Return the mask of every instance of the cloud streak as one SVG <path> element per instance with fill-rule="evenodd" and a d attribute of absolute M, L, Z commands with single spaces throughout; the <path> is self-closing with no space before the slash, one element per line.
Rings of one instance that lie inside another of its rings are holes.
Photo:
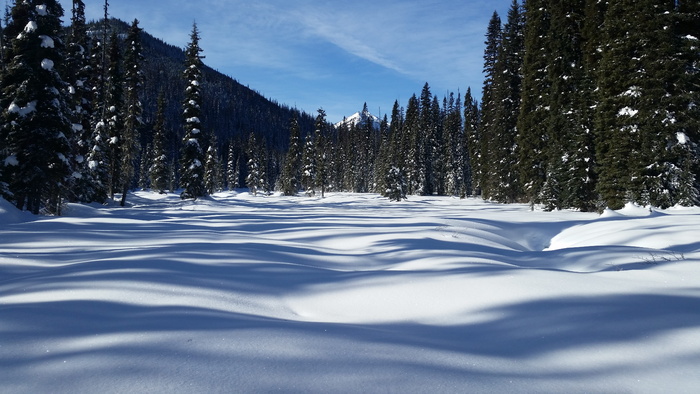
<path fill-rule="evenodd" d="M 186 47 L 192 23 L 196 21 L 200 29 L 206 64 L 228 75 L 278 101 L 312 112 L 320 107 L 329 108 L 329 118 L 335 120 L 359 110 L 363 102 L 388 109 L 397 98 L 403 106 L 410 95 L 419 91 L 424 82 L 429 82 L 435 95 L 471 86 L 474 92 L 480 92 L 484 34 L 494 9 L 504 16 L 512 0 L 426 0 L 418 2 L 390 0 L 260 0 L 253 2 L 241 0 L 167 0 L 156 2 L 137 0 L 119 0 L 110 5 L 110 15 L 128 21 L 138 18 L 145 30 L 173 45 Z M 102 18 L 102 4 L 87 4 L 88 19 Z M 66 21 L 70 19 L 70 0 L 61 0 L 66 10 Z"/>

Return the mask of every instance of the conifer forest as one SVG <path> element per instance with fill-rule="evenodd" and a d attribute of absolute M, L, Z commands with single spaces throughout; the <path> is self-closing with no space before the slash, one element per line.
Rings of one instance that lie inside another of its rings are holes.
<path fill-rule="evenodd" d="M 628 202 L 661 208 L 700 205 L 700 2 L 693 0 L 516 0 L 503 18 L 495 12 L 479 39 L 485 43 L 483 62 L 483 87 L 455 87 L 455 92 L 437 96 L 427 83 L 405 103 L 394 102 L 391 112 L 375 122 L 365 103 L 359 122 L 331 123 L 322 107 L 312 115 L 276 102 L 206 66 L 198 25 L 193 23 L 185 50 L 167 44 L 142 30 L 137 19 L 129 23 L 110 18 L 108 1 L 104 2 L 104 19 L 86 22 L 84 1 L 74 0 L 72 10 L 64 10 L 56 0 L 14 0 L 9 3 L 1 26 L 0 87 L 0 195 L 21 210 L 58 216 L 66 202 L 105 202 L 114 198 L 125 207 L 130 190 L 147 189 L 162 193 L 178 191 L 183 199 L 197 199 L 222 190 L 246 187 L 256 196 L 278 191 L 286 195 L 322 195 L 331 191 L 378 193 L 396 202 L 417 195 L 476 197 L 503 203 L 523 202 L 553 210 L 598 211 L 621 208 Z"/>

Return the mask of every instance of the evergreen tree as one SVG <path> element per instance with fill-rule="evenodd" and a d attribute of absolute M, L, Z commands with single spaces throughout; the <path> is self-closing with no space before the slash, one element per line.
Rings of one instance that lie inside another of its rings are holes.
<path fill-rule="evenodd" d="M 286 157 L 281 181 L 282 185 L 282 192 L 287 196 L 296 195 L 301 186 L 302 148 L 300 138 L 300 132 L 297 115 L 295 114 L 290 121 L 290 127 L 289 125 L 290 135 L 289 146 Z"/>
<path fill-rule="evenodd" d="M 376 159 L 375 168 L 374 191 L 381 194 L 385 193 L 388 187 L 387 182 L 387 175 L 391 167 L 391 147 L 389 131 L 389 125 L 387 116 L 385 115 L 380 124 L 380 148 Z"/>
<path fill-rule="evenodd" d="M 468 88 L 464 98 L 464 121 L 463 144 L 465 146 L 468 166 L 465 170 L 465 179 L 467 179 L 464 191 L 465 195 L 481 195 L 480 181 L 482 177 L 480 141 L 480 112 L 478 103 L 473 97 L 471 91 L 471 87 Z"/>
<path fill-rule="evenodd" d="M 407 180 L 407 194 L 422 194 L 420 179 L 421 169 L 420 170 L 421 150 L 420 127 L 420 103 L 415 93 L 409 100 L 406 108 L 405 123 L 404 122 L 406 149 L 405 169 Z"/>
<path fill-rule="evenodd" d="M 87 163 L 88 175 L 87 183 L 91 186 L 92 195 L 86 196 L 86 200 L 104 203 L 108 197 L 111 183 L 110 172 L 110 155 L 109 140 L 107 91 L 108 73 L 108 59 L 107 44 L 109 28 L 108 15 L 108 1 L 105 0 L 104 9 L 104 18 L 101 25 L 101 29 L 91 54 L 92 71 L 90 81 L 93 113 L 90 125 L 90 136 L 88 143 Z"/>
<path fill-rule="evenodd" d="M 4 31 L 6 42 L 6 70 L 2 75 L 0 105 L 2 109 L 1 132 L 4 147 L 0 161 L 3 166 L 1 183 L 6 183 L 5 196 L 19 208 L 38 214 L 42 208 L 52 214 L 60 214 L 67 187 L 72 183 L 74 158 L 71 144 L 74 140 L 70 117 L 71 112 L 66 95 L 67 87 L 58 72 L 65 58 L 63 41 L 60 37 L 63 12 L 61 5 L 55 0 L 15 2 L 10 11 L 11 18 Z"/>
<path fill-rule="evenodd" d="M 585 4 L 583 0 L 552 3 L 549 10 L 551 16 L 549 38 L 550 53 L 557 54 L 549 64 L 547 78 L 551 83 L 549 88 L 548 101 L 549 115 L 546 122 L 547 132 L 546 137 L 547 177 L 540 200 L 550 209 L 575 208 L 587 211 L 595 208 L 593 167 L 594 159 L 592 140 L 592 124 L 588 123 L 586 93 L 589 86 L 585 78 L 582 42 L 582 32 Z"/>
<path fill-rule="evenodd" d="M 681 1 L 677 6 L 675 27 L 674 31 L 679 49 L 678 53 L 683 64 L 680 77 L 679 86 L 674 103 L 676 135 L 676 141 L 671 140 L 672 144 L 670 148 L 679 171 L 676 203 L 687 206 L 700 204 L 700 104 L 700 50 L 700 3 L 692 1 Z"/>
<path fill-rule="evenodd" d="M 190 37 L 190 42 L 185 52 L 186 58 L 184 76 L 186 81 L 185 96 L 183 105 L 184 125 L 185 133 L 183 139 L 183 143 L 181 159 L 181 186 L 184 190 L 181 194 L 181 199 L 196 199 L 205 195 L 204 176 L 204 154 L 201 143 L 201 90 L 202 70 L 203 66 L 201 54 L 202 50 L 199 45 L 199 31 L 195 22 Z"/>
<path fill-rule="evenodd" d="M 124 88 L 123 63 L 122 52 L 118 35 L 114 30 L 110 36 L 109 45 L 109 65 L 107 71 L 105 106 L 106 122 L 108 139 L 106 143 L 107 147 L 108 177 L 108 191 L 109 197 L 113 199 L 114 195 L 120 184 L 120 166 L 122 163 L 120 143 L 123 134 L 124 122 L 123 110 L 124 108 Z"/>
<path fill-rule="evenodd" d="M 465 196 L 468 180 L 468 155 L 466 151 L 466 146 L 464 142 L 461 109 L 461 98 L 459 94 L 455 100 L 453 93 L 450 93 L 450 97 L 446 107 L 446 114 L 444 130 L 444 154 L 446 159 L 445 174 L 446 174 L 445 181 L 446 190 L 449 195 L 459 196 Z"/>
<path fill-rule="evenodd" d="M 329 164 L 329 156 L 326 150 L 329 146 L 327 142 L 326 133 L 327 123 L 326 118 L 326 114 L 323 109 L 319 108 L 315 124 L 314 149 L 315 174 L 314 179 L 315 187 L 320 189 L 321 193 L 321 198 L 325 197 L 326 188 L 328 184 Z"/>
<path fill-rule="evenodd" d="M 215 135 L 212 135 L 210 144 L 207 150 L 205 164 L 205 187 L 208 194 L 212 194 L 221 190 L 220 171 L 221 166 L 217 146 L 217 140 Z"/>
<path fill-rule="evenodd" d="M 152 164 L 149 170 L 151 189 L 156 192 L 163 194 L 168 189 L 169 167 L 169 159 L 166 150 L 166 144 L 167 138 L 165 122 L 165 94 L 161 91 L 158 99 L 156 116 L 153 128 L 153 141 Z"/>
<path fill-rule="evenodd" d="M 239 187 L 239 177 L 240 175 L 239 166 L 240 168 L 239 161 L 235 153 L 235 146 L 232 139 L 229 143 L 228 155 L 227 166 L 227 185 L 229 191 L 233 190 Z"/>
<path fill-rule="evenodd" d="M 494 150 L 496 146 L 496 136 L 495 131 L 499 105 L 496 94 L 496 90 L 498 74 L 498 58 L 502 43 L 501 18 L 495 11 L 491 18 L 487 29 L 484 56 L 484 65 L 483 70 L 485 77 L 482 91 L 479 148 L 480 153 L 479 158 L 480 177 L 478 181 L 483 199 L 491 199 L 495 188 L 495 180 L 493 164 L 498 158 Z"/>
<path fill-rule="evenodd" d="M 405 187 L 406 186 L 405 175 L 402 170 L 395 166 L 392 166 L 389 170 L 386 181 L 387 188 L 384 194 L 387 197 L 392 201 L 396 201 L 398 202 L 406 199 L 407 197 Z"/>
<path fill-rule="evenodd" d="M 549 0 L 527 0 L 524 4 L 524 15 L 526 22 L 524 30 L 524 40 L 523 77 L 521 95 L 520 111 L 517 121 L 518 134 L 517 139 L 517 152 L 519 180 L 523 188 L 524 198 L 532 205 L 541 202 L 542 189 L 546 179 L 546 168 L 547 158 L 545 149 L 548 143 L 548 134 L 545 120 L 549 115 L 549 90 L 551 85 L 547 68 L 553 57 L 548 42 L 551 37 L 549 27 L 550 21 Z"/>
<path fill-rule="evenodd" d="M 93 114 L 90 84 L 90 79 L 92 72 L 89 51 L 90 46 L 85 17 L 85 6 L 83 0 L 73 0 L 72 5 L 72 15 L 70 33 L 68 38 L 66 59 L 63 69 L 64 78 L 69 85 L 70 99 L 70 105 L 72 110 L 71 119 L 75 135 L 76 178 L 72 193 L 72 200 L 87 202 L 93 201 L 95 190 L 94 184 L 97 180 L 92 178 L 87 159 L 93 146 L 91 141 L 92 133 L 91 123 Z"/>
<path fill-rule="evenodd" d="M 138 177 L 138 188 L 142 190 L 146 190 L 151 187 L 149 170 L 152 166 L 152 160 L 153 152 L 152 145 L 149 143 L 141 150 L 140 155 L 140 159 Z"/>
<path fill-rule="evenodd" d="M 605 205 L 618 210 L 628 201 L 665 207 L 679 203 L 679 196 L 689 190 L 687 186 L 694 184 L 689 172 L 682 170 L 682 156 L 693 157 L 680 153 L 688 147 L 687 140 L 679 134 L 678 120 L 686 110 L 678 100 L 681 95 L 686 64 L 678 56 L 679 48 L 674 29 L 675 3 L 650 0 L 638 2 L 627 0 L 609 3 L 603 31 L 605 44 L 599 69 L 598 90 L 600 100 L 596 113 L 596 141 L 599 176 L 597 188 Z"/>
<path fill-rule="evenodd" d="M 248 160 L 248 174 L 246 178 L 246 185 L 249 189 L 250 193 L 255 196 L 265 188 L 265 164 L 261 154 L 263 150 L 257 140 L 254 133 L 251 133 L 248 140 L 248 146 L 247 150 Z"/>
<path fill-rule="evenodd" d="M 386 189 L 381 194 L 393 201 L 400 201 L 406 198 L 408 191 L 408 185 L 406 177 L 406 169 L 407 164 L 405 152 L 408 145 L 407 136 L 404 129 L 405 122 L 402 110 L 399 105 L 396 100 L 392 109 L 391 122 L 389 129 L 389 138 L 390 148 L 388 164 L 388 171 L 386 175 L 385 185 Z"/>
<path fill-rule="evenodd" d="M 522 13 L 517 0 L 513 0 L 508 16 L 507 24 L 503 27 L 501 44 L 498 51 L 491 96 L 492 104 L 491 113 L 493 117 L 484 131 L 491 143 L 490 159 L 492 175 L 490 179 L 490 188 L 489 198 L 501 202 L 514 202 L 518 200 L 521 194 L 519 186 L 516 157 L 517 121 L 519 112 L 522 77 L 522 67 L 524 47 L 523 34 L 523 22 Z"/>
<path fill-rule="evenodd" d="M 315 196 L 316 162 L 316 151 L 314 141 L 312 135 L 308 134 L 305 139 L 303 154 L 302 159 L 303 163 L 301 180 L 302 182 L 302 186 L 308 196 Z"/>
<path fill-rule="evenodd" d="M 137 155 L 139 148 L 139 130 L 142 125 L 142 115 L 143 109 L 139 96 L 142 89 L 143 78 L 141 67 L 143 60 L 141 40 L 140 34 L 142 30 L 138 25 L 138 20 L 134 20 L 128 32 L 126 39 L 126 48 L 124 60 L 124 82 L 125 86 L 124 107 L 123 113 L 125 118 L 122 137 L 119 142 L 121 163 L 120 170 L 120 181 L 122 194 L 120 205 L 125 206 L 127 195 L 132 186 Z"/>

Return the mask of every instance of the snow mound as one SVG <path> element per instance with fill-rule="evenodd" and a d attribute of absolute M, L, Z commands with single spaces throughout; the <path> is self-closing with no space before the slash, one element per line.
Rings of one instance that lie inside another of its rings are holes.
<path fill-rule="evenodd" d="M 23 212 L 19 210 L 12 204 L 1 197 L 0 198 L 0 223 L 5 224 L 10 224 L 23 222 L 31 220 L 34 216 L 26 212 Z"/>

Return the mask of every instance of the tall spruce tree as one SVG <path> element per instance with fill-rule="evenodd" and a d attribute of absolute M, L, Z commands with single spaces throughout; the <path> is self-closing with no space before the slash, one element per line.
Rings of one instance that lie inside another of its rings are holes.
<path fill-rule="evenodd" d="M 308 196 L 315 196 L 316 162 L 316 153 L 315 142 L 311 134 L 306 134 L 302 156 L 302 163 L 303 161 L 301 180 L 303 189 Z"/>
<path fill-rule="evenodd" d="M 89 82 L 91 89 L 93 113 L 90 125 L 90 136 L 88 142 L 87 165 L 89 182 L 92 193 L 86 200 L 104 203 L 109 196 L 111 180 L 110 175 L 110 159 L 108 119 L 108 96 L 107 92 L 108 78 L 108 36 L 110 28 L 108 16 L 108 10 L 109 2 L 105 0 L 104 7 L 104 17 L 100 26 L 100 31 L 95 40 L 91 54 L 91 63 L 92 72 Z"/>
<path fill-rule="evenodd" d="M 315 164 L 315 175 L 314 179 L 315 187 L 321 190 L 321 198 L 325 198 L 325 192 L 329 182 L 329 162 L 330 156 L 327 150 L 330 146 L 327 137 L 328 132 L 327 131 L 328 123 L 327 123 L 325 110 L 320 107 L 317 111 L 317 116 L 315 122 L 314 144 Z"/>
<path fill-rule="evenodd" d="M 240 166 L 239 159 L 236 154 L 236 149 L 233 140 L 230 140 L 228 145 L 227 168 L 227 187 L 229 191 L 231 191 L 239 187 Z"/>
<path fill-rule="evenodd" d="M 154 126 L 153 127 L 153 139 L 152 162 L 149 172 L 151 187 L 153 191 L 163 194 L 168 189 L 169 167 L 169 160 L 166 149 L 167 138 L 165 120 L 165 96 L 162 90 L 158 99 Z"/>
<path fill-rule="evenodd" d="M 298 122 L 298 118 L 295 114 L 290 121 L 290 127 L 289 125 L 290 134 L 289 147 L 287 152 L 283 171 L 281 179 L 282 191 L 286 196 L 296 195 L 301 186 L 302 147 L 300 137 L 300 130 Z"/>
<path fill-rule="evenodd" d="M 548 42 L 551 37 L 549 27 L 550 21 L 549 0 L 527 0 L 524 4 L 524 17 L 526 22 L 524 30 L 524 40 L 523 77 L 521 95 L 520 111 L 517 121 L 518 134 L 517 139 L 517 152 L 519 179 L 523 189 L 524 198 L 532 205 L 540 202 L 541 194 L 546 177 L 546 167 L 547 159 L 545 148 L 548 143 L 548 136 L 545 119 L 549 117 L 549 90 L 551 84 L 547 69 L 553 57 Z"/>
<path fill-rule="evenodd" d="M 107 141 L 107 159 L 109 168 L 108 173 L 108 189 L 109 197 L 113 199 L 116 192 L 119 188 L 120 184 L 120 166 L 122 162 L 120 145 L 123 133 L 124 123 L 123 108 L 124 110 L 124 89 L 123 58 L 120 40 L 116 31 L 112 31 L 109 41 L 109 62 L 107 73 L 105 105 L 106 123 L 108 140 Z"/>
<path fill-rule="evenodd" d="M 415 94 L 409 100 L 407 105 L 404 125 L 405 141 L 405 149 L 406 158 L 404 162 L 406 174 L 407 188 L 406 194 L 418 194 L 422 193 L 420 178 L 421 147 L 420 128 L 420 102 Z"/>
<path fill-rule="evenodd" d="M 492 165 L 497 159 L 495 148 L 497 135 L 495 133 L 499 105 L 496 93 L 499 75 L 498 62 L 499 53 L 502 49 L 501 19 L 496 11 L 491 18 L 487 29 L 484 54 L 484 65 L 483 70 L 485 77 L 482 90 L 480 135 L 479 142 L 479 149 L 480 153 L 479 160 L 480 175 L 479 184 L 481 188 L 481 194 L 484 199 L 489 199 L 493 196 L 496 180 L 495 169 Z"/>
<path fill-rule="evenodd" d="M 64 10 L 56 0 L 20 1 L 14 3 L 10 11 L 10 20 L 4 31 L 7 46 L 5 71 L 2 75 L 0 105 L 2 109 L 1 133 L 4 143 L 0 165 L 4 166 L 0 182 L 8 184 L 4 195 L 19 208 L 37 214 L 43 209 L 52 214 L 60 214 L 67 188 L 71 184 L 74 173 L 74 159 L 72 145 L 74 141 L 69 100 L 66 96 L 67 86 L 59 74 L 65 58 L 61 22 Z"/>
<path fill-rule="evenodd" d="M 123 114 L 124 120 L 123 133 L 119 143 L 121 164 L 120 169 L 121 198 L 120 205 L 125 206 L 128 191 L 132 188 L 132 183 L 134 179 L 136 162 L 139 149 L 139 130 L 142 125 L 142 114 L 143 110 L 140 98 L 143 83 L 142 64 L 144 59 L 142 54 L 141 33 L 142 29 L 138 25 L 140 21 L 134 20 L 127 34 L 124 61 L 124 81 L 125 89 Z"/>
<path fill-rule="evenodd" d="M 598 90 L 601 99 L 596 112 L 596 141 L 599 170 L 598 190 L 605 205 L 614 209 L 621 208 L 627 201 L 664 207 L 678 203 L 679 181 L 684 178 L 678 165 L 679 160 L 672 147 L 684 147 L 679 138 L 677 122 L 678 115 L 673 109 L 681 109 L 675 103 L 678 98 L 678 87 L 684 72 L 683 64 L 678 57 L 677 38 L 674 34 L 674 23 L 673 16 L 676 11 L 674 2 L 647 0 L 639 2 L 626 0 L 610 3 L 607 10 L 603 32 L 604 36 L 603 56 L 599 67 Z M 694 183 L 690 178 L 680 183 L 690 184 Z"/>
<path fill-rule="evenodd" d="M 70 105 L 72 110 L 71 119 L 75 135 L 76 178 L 71 199 L 83 202 L 92 202 L 95 194 L 94 180 L 88 165 L 88 156 L 93 145 L 91 141 L 92 133 L 91 123 L 93 114 L 92 95 L 90 84 L 91 75 L 93 71 L 90 62 L 90 40 L 88 36 L 85 15 L 85 6 L 83 0 L 73 0 L 72 5 L 72 14 L 70 30 L 67 46 L 67 55 L 63 70 L 64 78 L 69 85 L 70 99 Z"/>
<path fill-rule="evenodd" d="M 501 42 L 498 50 L 491 96 L 492 104 L 492 118 L 484 131 L 491 143 L 491 148 L 489 161 L 491 166 L 490 189 L 489 198 L 501 202 L 516 202 L 520 197 L 520 191 L 516 159 L 517 121 L 520 110 L 520 99 L 522 80 L 522 67 L 524 47 L 522 11 L 517 0 L 513 0 L 508 16 L 507 22 L 503 28 Z"/>
<path fill-rule="evenodd" d="M 465 195 L 481 195 L 481 190 L 480 181 L 482 177 L 480 141 L 480 112 L 478 102 L 472 97 L 471 87 L 468 88 L 464 98 L 464 120 L 463 145 L 465 146 L 468 163 L 468 168 L 464 178 L 468 180 L 464 191 Z"/>
<path fill-rule="evenodd" d="M 687 206 L 700 204 L 700 104 L 700 39 L 700 2 L 692 1 L 681 1 L 677 6 L 674 32 L 677 39 L 678 53 L 683 64 L 678 89 L 674 103 L 676 134 L 676 141 L 672 141 L 673 154 L 677 161 L 677 165 L 680 171 L 678 183 L 676 203 Z"/>
<path fill-rule="evenodd" d="M 186 81 L 185 96 L 183 105 L 184 127 L 185 133 L 182 141 L 183 145 L 181 156 L 181 175 L 180 182 L 183 189 L 181 199 L 196 199 L 205 195 L 204 174 L 204 153 L 202 145 L 201 103 L 202 61 L 201 49 L 199 45 L 199 31 L 195 22 L 190 35 L 190 41 L 185 52 L 185 66 L 184 77 Z"/>
<path fill-rule="evenodd" d="M 553 60 L 549 63 L 547 78 L 550 82 L 548 98 L 549 115 L 545 124 L 547 129 L 546 138 L 547 176 L 540 199 L 548 209 L 575 208 L 589 212 L 595 208 L 593 164 L 594 158 L 592 135 L 592 125 L 587 114 L 586 92 L 590 87 L 585 77 L 582 42 L 582 27 L 584 23 L 585 0 L 574 0 L 566 2 L 552 2 L 549 9 L 550 15 L 549 46 Z"/>
<path fill-rule="evenodd" d="M 212 194 L 222 190 L 221 183 L 221 165 L 219 156 L 217 139 L 215 135 L 211 135 L 209 146 L 206 153 L 205 164 L 205 172 L 204 176 L 205 182 L 205 188 L 208 194 Z"/>

